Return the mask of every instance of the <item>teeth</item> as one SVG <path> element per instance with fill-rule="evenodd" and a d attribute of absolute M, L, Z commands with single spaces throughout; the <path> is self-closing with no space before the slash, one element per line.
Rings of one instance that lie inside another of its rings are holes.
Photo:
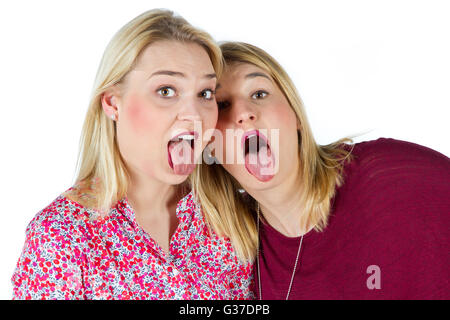
<path fill-rule="evenodd" d="M 194 135 L 190 134 L 188 134 L 184 135 L 178 136 L 172 139 L 171 141 L 189 140 L 193 140 L 195 139 Z"/>
<path fill-rule="evenodd" d="M 194 139 L 194 135 L 183 135 L 178 137 L 179 139 L 188 140 L 192 140 Z"/>

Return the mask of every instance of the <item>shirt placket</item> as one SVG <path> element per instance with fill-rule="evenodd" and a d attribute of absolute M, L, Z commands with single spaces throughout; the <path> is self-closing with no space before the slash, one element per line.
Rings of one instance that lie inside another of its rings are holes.
<path fill-rule="evenodd" d="M 167 286 L 165 289 L 167 295 L 168 293 L 168 298 L 176 299 L 177 298 L 182 299 L 187 297 L 178 296 L 177 292 L 183 292 L 189 290 L 188 281 L 182 274 L 174 262 L 171 252 L 173 252 L 173 245 L 175 238 L 184 227 L 184 223 L 183 219 L 179 219 L 179 224 L 169 244 L 169 254 L 166 254 L 164 251 L 149 234 L 138 225 L 135 219 L 135 214 L 125 198 L 122 208 L 126 217 L 130 221 L 131 225 L 137 234 L 144 240 L 150 251 L 152 251 L 156 258 L 160 260 L 161 264 L 167 273 Z M 177 283 L 179 286 L 176 291 L 171 288 L 176 288 Z"/>

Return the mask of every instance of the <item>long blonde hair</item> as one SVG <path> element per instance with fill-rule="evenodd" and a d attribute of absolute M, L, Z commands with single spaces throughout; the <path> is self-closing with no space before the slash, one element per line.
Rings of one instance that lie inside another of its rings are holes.
<path fill-rule="evenodd" d="M 300 173 L 302 175 L 303 191 L 301 195 L 304 204 L 305 220 L 312 224 L 317 231 L 322 231 L 327 224 L 331 206 L 330 202 L 334 195 L 336 187 L 343 183 L 342 171 L 345 159 L 350 159 L 350 152 L 342 147 L 346 143 L 352 143 L 352 138 L 344 138 L 329 145 L 318 145 L 315 141 L 305 113 L 303 104 L 292 81 L 277 61 L 263 50 L 249 44 L 238 42 L 225 42 L 220 45 L 226 64 L 245 63 L 255 65 L 268 73 L 283 93 L 294 111 L 300 124 L 299 141 Z M 216 232 L 229 237 L 237 253 L 241 260 L 253 261 L 258 243 L 258 235 L 256 227 L 254 212 L 257 202 L 247 194 L 240 192 L 241 186 L 221 165 L 217 164 L 208 165 L 203 163 L 196 168 L 191 178 L 194 193 L 200 202 L 208 222 Z"/>
<path fill-rule="evenodd" d="M 120 85 L 129 71 L 133 69 L 142 51 L 148 46 L 156 41 L 167 40 L 198 44 L 204 48 L 210 57 L 214 70 L 219 78 L 223 68 L 223 58 L 219 47 L 209 34 L 192 26 L 183 18 L 168 10 L 154 9 L 141 14 L 122 27 L 113 37 L 106 48 L 95 79 L 88 109 L 81 134 L 77 164 L 77 176 L 75 186 L 82 186 L 83 190 L 91 190 L 94 196 L 82 203 L 106 214 L 112 205 L 126 195 L 129 182 L 129 176 L 124 162 L 120 154 L 116 139 L 115 122 L 110 120 L 102 110 L 101 97 L 108 89 L 115 85 Z"/>

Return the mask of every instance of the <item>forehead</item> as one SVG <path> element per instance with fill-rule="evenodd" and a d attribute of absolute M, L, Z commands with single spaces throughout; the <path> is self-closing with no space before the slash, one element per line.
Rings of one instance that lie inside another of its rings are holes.
<path fill-rule="evenodd" d="M 214 72 L 214 70 L 209 55 L 203 47 L 196 43 L 192 42 L 184 43 L 177 41 L 162 40 L 151 44 L 143 50 L 138 59 L 135 70 L 143 70 L 168 69 L 176 71 L 180 71 L 184 70 L 199 73 Z"/>
<path fill-rule="evenodd" d="M 268 73 L 262 69 L 252 64 L 246 63 L 231 63 L 233 64 L 228 64 L 225 68 L 221 78 L 220 77 L 219 84 L 222 86 L 226 86 L 235 85 L 243 81 L 247 81 L 255 79 L 259 79 L 272 82 L 272 79 Z"/>

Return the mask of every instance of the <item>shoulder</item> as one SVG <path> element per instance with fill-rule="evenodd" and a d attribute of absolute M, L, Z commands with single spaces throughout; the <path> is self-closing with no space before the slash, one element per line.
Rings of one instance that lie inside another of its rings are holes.
<path fill-rule="evenodd" d="M 37 237 L 41 239 L 45 238 L 49 240 L 58 241 L 77 241 L 74 239 L 79 237 L 79 226 L 84 224 L 92 218 L 95 212 L 70 199 L 66 196 L 67 191 L 61 194 L 48 205 L 37 213 L 28 225 L 26 231 L 27 239 Z"/>
<path fill-rule="evenodd" d="M 88 208 L 92 208 L 96 207 L 97 193 L 95 193 L 99 190 L 98 179 L 94 180 L 95 179 L 89 179 L 87 180 L 79 181 L 72 186 L 64 192 L 62 194 L 65 198 L 81 207 Z"/>
<path fill-rule="evenodd" d="M 415 211 L 420 212 L 436 212 L 441 214 L 450 207 L 450 201 L 448 195 L 450 191 L 450 159 L 444 155 L 432 149 L 414 143 L 393 139 L 381 138 L 379 139 L 355 144 L 352 153 L 354 158 L 344 169 L 344 185 L 340 191 L 341 195 L 353 203 L 364 203 L 367 208 L 373 208 L 372 204 L 378 207 L 403 207 L 405 212 Z"/>
<path fill-rule="evenodd" d="M 354 146 L 353 153 L 358 157 L 367 162 L 368 159 L 381 159 L 393 161 L 406 160 L 422 161 L 425 163 L 431 163 L 440 165 L 448 169 L 450 163 L 450 159 L 446 156 L 432 149 L 415 143 L 389 138 L 378 138 L 380 139 L 356 143 Z"/>
<path fill-rule="evenodd" d="M 448 177 L 450 173 L 450 159 L 444 155 L 434 150 L 424 146 L 410 142 L 388 138 L 380 138 L 376 140 L 368 141 L 355 144 L 352 151 L 353 160 L 350 166 L 353 170 L 358 172 L 359 176 L 374 177 L 380 176 L 389 177 L 397 177 L 408 175 L 420 175 L 426 174 L 430 178 L 442 179 L 444 176 Z"/>
<path fill-rule="evenodd" d="M 37 213 L 27 227 L 25 244 L 11 279 L 14 291 L 13 299 L 69 299 L 75 297 L 81 297 L 82 289 L 82 283 L 81 278 L 84 253 L 83 246 L 84 240 L 78 230 L 78 225 L 85 220 L 85 214 L 81 208 L 67 200 L 64 196 L 60 195 L 46 207 Z"/>

